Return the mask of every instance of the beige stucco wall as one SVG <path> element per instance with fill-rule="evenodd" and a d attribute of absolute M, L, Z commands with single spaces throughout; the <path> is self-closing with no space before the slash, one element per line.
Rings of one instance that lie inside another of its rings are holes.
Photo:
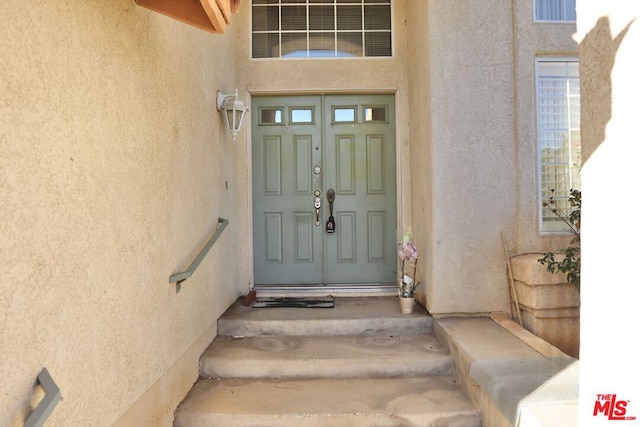
<path fill-rule="evenodd" d="M 245 147 L 232 143 L 215 108 L 216 89 L 231 89 L 239 83 L 234 74 L 233 28 L 227 35 L 213 35 L 138 7 L 133 0 L 95 1 L 49 0 L 30 2 L 4 0 L 0 17 L 0 261 L 0 426 L 22 426 L 39 371 L 46 366 L 60 388 L 63 397 L 46 426 L 110 426 L 184 356 L 200 353 L 216 331 L 211 327 L 225 308 L 248 287 L 246 228 L 247 220 Z M 220 215 L 232 220 L 226 232 L 179 294 L 168 280 L 170 275 L 183 270 L 212 232 Z M 197 376 L 197 358 L 172 393 L 184 394 Z"/>
<path fill-rule="evenodd" d="M 436 283 L 433 279 L 434 252 L 429 244 L 432 240 L 433 234 L 434 209 L 432 188 L 433 178 L 432 140 L 431 133 L 430 75 L 426 70 L 430 69 L 428 43 L 430 39 L 426 30 L 428 26 L 428 2 L 421 0 L 409 0 L 406 7 L 412 12 L 407 15 L 407 67 L 409 90 L 409 121 L 410 137 L 408 143 L 410 153 L 411 201 L 411 221 L 412 231 L 416 238 L 420 260 L 419 277 L 424 285 L 419 290 L 418 298 L 422 304 L 434 311 L 433 298 Z"/>
<path fill-rule="evenodd" d="M 427 250 L 433 253 L 427 306 L 434 314 L 487 312 L 505 309 L 507 301 L 505 267 L 500 236 L 501 231 L 512 228 L 515 220 L 515 204 L 513 200 L 516 189 L 513 95 L 513 42 L 511 24 L 511 3 L 500 0 L 485 2 L 468 2 L 455 7 L 448 1 L 429 1 L 428 35 L 430 70 L 432 202 L 433 222 Z"/>
<path fill-rule="evenodd" d="M 538 161 L 536 115 L 535 62 L 536 58 L 578 58 L 578 45 L 572 37 L 576 29 L 575 23 L 534 23 L 533 1 L 513 1 L 514 31 L 514 74 L 515 78 L 514 109 L 516 156 L 517 196 L 513 200 L 516 204 L 516 220 L 511 229 L 504 230 L 509 242 L 509 248 L 513 254 L 533 252 L 562 251 L 572 236 L 539 235 L 539 208 L 541 204 L 538 185 Z"/>
<path fill-rule="evenodd" d="M 434 0 L 429 2 L 413 1 L 408 4 L 409 75 L 411 163 L 412 187 L 412 224 L 427 256 L 423 279 L 426 283 L 426 304 L 431 313 L 438 315 L 450 313 L 481 313 L 508 310 L 506 264 L 501 238 L 504 232 L 510 254 L 550 250 L 565 243 L 567 239 L 539 237 L 537 223 L 538 202 L 534 64 L 537 56 L 577 56 L 577 45 L 571 38 L 575 25 L 537 24 L 533 22 L 533 2 L 474 2 L 457 5 L 447 1 Z"/>
<path fill-rule="evenodd" d="M 604 417 L 592 416 L 597 393 L 616 393 L 618 401 L 627 401 L 627 414 L 617 414 L 638 417 L 640 413 L 640 390 L 636 373 L 640 352 L 633 336 L 638 324 L 637 309 L 637 276 L 633 268 L 637 263 L 637 243 L 640 238 L 640 229 L 633 224 L 633 201 L 639 181 L 637 164 L 640 157 L 640 122 L 638 118 L 640 94 L 640 3 L 632 1 L 606 2 L 595 0 L 577 0 L 578 21 L 576 39 L 580 43 L 581 101 L 581 134 L 583 150 L 582 188 L 583 192 L 582 233 L 580 412 L 579 425 L 594 425 Z M 621 214 L 619 221 L 610 221 L 617 211 Z M 620 209 L 612 211 L 612 204 L 621 204 Z"/>

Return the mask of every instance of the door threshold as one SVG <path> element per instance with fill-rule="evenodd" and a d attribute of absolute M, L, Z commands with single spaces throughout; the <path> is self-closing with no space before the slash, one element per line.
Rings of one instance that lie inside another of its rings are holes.
<path fill-rule="evenodd" d="M 398 295 L 398 287 L 394 284 L 321 284 L 313 285 L 279 284 L 271 284 L 269 285 L 254 285 L 253 289 L 257 296 L 283 297 L 304 296 L 324 296 L 329 295 L 347 297 L 380 296 L 394 296 Z"/>

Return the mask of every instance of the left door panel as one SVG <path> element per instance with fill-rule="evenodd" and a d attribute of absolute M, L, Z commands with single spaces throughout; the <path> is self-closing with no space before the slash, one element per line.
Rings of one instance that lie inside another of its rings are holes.
<path fill-rule="evenodd" d="M 256 284 L 318 284 L 323 282 L 322 236 L 323 228 L 322 208 L 316 209 L 314 192 L 321 189 L 322 156 L 320 115 L 321 111 L 320 97 L 310 96 L 288 97 L 254 97 L 252 101 L 252 128 L 253 208 L 254 280 Z M 325 201 L 324 194 L 320 194 L 321 204 Z"/>

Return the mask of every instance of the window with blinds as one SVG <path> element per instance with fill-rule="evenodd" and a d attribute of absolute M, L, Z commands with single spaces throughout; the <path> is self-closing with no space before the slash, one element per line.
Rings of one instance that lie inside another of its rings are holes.
<path fill-rule="evenodd" d="M 576 22 L 576 0 L 535 0 L 535 20 L 539 22 Z"/>
<path fill-rule="evenodd" d="M 252 0 L 252 58 L 364 57 L 388 57 L 392 55 L 391 0 Z"/>
<path fill-rule="evenodd" d="M 548 201 L 552 195 L 556 203 L 555 207 L 568 214 L 571 209 L 568 201 L 571 189 L 580 189 L 581 144 L 580 139 L 580 99 L 579 66 L 577 60 L 562 60 L 540 59 L 536 63 L 537 117 L 537 131 L 539 164 L 540 218 L 540 232 L 555 232 L 566 231 L 567 227 L 553 212 L 551 207 L 542 207 L 542 201 Z"/>

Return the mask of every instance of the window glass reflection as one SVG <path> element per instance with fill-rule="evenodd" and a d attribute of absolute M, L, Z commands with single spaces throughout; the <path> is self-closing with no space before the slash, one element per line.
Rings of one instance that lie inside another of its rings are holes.
<path fill-rule="evenodd" d="M 373 107 L 364 107 L 364 120 L 367 122 L 378 122 L 387 123 L 388 121 L 387 114 L 387 110 L 386 106 L 381 106 L 377 107 L 371 106 Z"/>
<path fill-rule="evenodd" d="M 282 108 L 260 108 L 260 125 L 276 125 L 283 124 Z"/>
<path fill-rule="evenodd" d="M 291 108 L 291 123 L 313 123 L 313 109 L 309 108 L 300 109 L 298 108 Z"/>
<path fill-rule="evenodd" d="M 334 108 L 333 113 L 334 116 L 332 120 L 336 123 L 355 123 L 356 119 L 356 111 L 354 107 L 343 107 L 341 108 Z"/>

